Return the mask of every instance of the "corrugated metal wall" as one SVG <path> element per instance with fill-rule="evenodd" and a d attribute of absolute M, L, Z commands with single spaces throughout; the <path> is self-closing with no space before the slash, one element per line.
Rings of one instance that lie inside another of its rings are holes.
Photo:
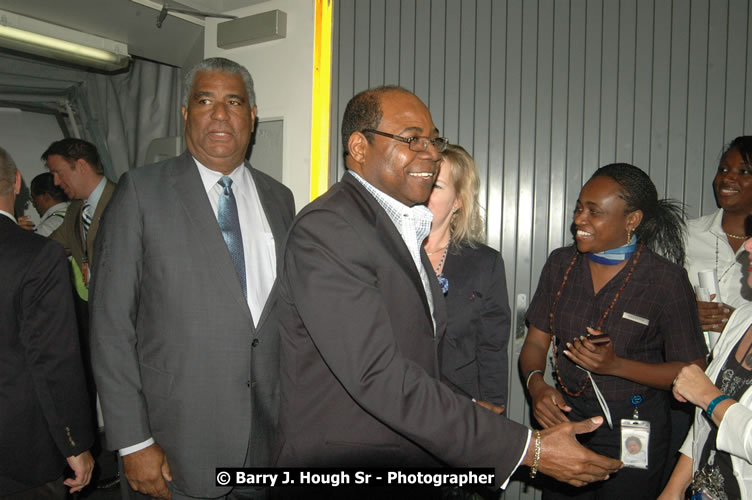
<path fill-rule="evenodd" d="M 599 166 L 616 161 L 632 163 L 648 171 L 662 195 L 683 200 L 692 218 L 715 209 L 711 183 L 722 147 L 737 135 L 752 134 L 752 5 L 744 0 L 335 0 L 332 119 L 332 178 L 343 175 L 339 125 L 347 100 L 360 90 L 382 84 L 397 84 L 412 90 L 427 103 L 442 134 L 472 151 L 482 173 L 482 203 L 487 209 L 488 243 L 503 252 L 515 317 L 509 417 L 525 422 L 529 421 L 515 362 L 525 333 L 521 320 L 548 252 L 572 241 L 567 229 L 581 184 Z M 533 498 L 516 483 L 507 490 L 506 498 Z"/>

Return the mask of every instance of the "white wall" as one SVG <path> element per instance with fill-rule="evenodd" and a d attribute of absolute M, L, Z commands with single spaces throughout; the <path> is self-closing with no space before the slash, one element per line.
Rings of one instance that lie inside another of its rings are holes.
<path fill-rule="evenodd" d="M 32 179 L 37 175 L 48 171 L 40 156 L 52 142 L 63 138 L 63 134 L 54 116 L 49 114 L 25 112 L 16 109 L 0 108 L 0 144 L 12 157 L 22 175 L 24 188 L 22 190 L 21 197 L 28 197 L 28 189 Z M 31 216 L 34 223 L 38 222 L 39 216 L 29 202 L 24 214 Z"/>
<path fill-rule="evenodd" d="M 254 79 L 259 120 L 284 119 L 283 162 L 283 181 L 293 192 L 298 210 L 309 202 L 310 184 L 312 89 L 315 6 L 313 0 L 270 0 L 229 13 L 242 17 L 277 9 L 287 13 L 287 38 L 228 50 L 219 49 L 216 44 L 216 25 L 223 20 L 207 18 L 205 35 L 205 57 L 226 57 L 246 66 Z"/>

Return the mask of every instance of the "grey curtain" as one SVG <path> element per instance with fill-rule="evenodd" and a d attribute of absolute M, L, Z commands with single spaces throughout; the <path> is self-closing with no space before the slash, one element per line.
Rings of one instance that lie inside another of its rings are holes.
<path fill-rule="evenodd" d="M 115 74 L 104 74 L 55 64 L 36 61 L 19 56 L 0 52 L 0 106 L 10 107 L 55 114 L 66 136 L 76 136 L 94 143 L 100 152 L 107 177 L 115 181 L 127 170 L 144 164 L 147 146 L 153 139 L 180 134 L 181 71 L 177 68 L 135 58 L 127 71 Z"/>

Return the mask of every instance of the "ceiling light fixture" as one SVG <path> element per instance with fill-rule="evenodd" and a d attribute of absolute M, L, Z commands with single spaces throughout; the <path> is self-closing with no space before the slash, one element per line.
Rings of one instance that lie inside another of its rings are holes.
<path fill-rule="evenodd" d="M 76 64 L 108 71 L 118 70 L 128 66 L 130 60 L 126 44 L 8 12 L 0 10 L 0 47 Z"/>

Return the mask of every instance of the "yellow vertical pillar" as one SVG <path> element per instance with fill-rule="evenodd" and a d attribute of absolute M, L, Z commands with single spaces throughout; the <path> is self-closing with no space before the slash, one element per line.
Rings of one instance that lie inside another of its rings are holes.
<path fill-rule="evenodd" d="M 310 200 L 314 199 L 326 191 L 329 183 L 329 148 L 330 114 L 331 60 L 332 14 L 332 4 L 334 0 L 315 0 L 314 64 L 313 69 L 312 143 L 311 149 Z"/>

